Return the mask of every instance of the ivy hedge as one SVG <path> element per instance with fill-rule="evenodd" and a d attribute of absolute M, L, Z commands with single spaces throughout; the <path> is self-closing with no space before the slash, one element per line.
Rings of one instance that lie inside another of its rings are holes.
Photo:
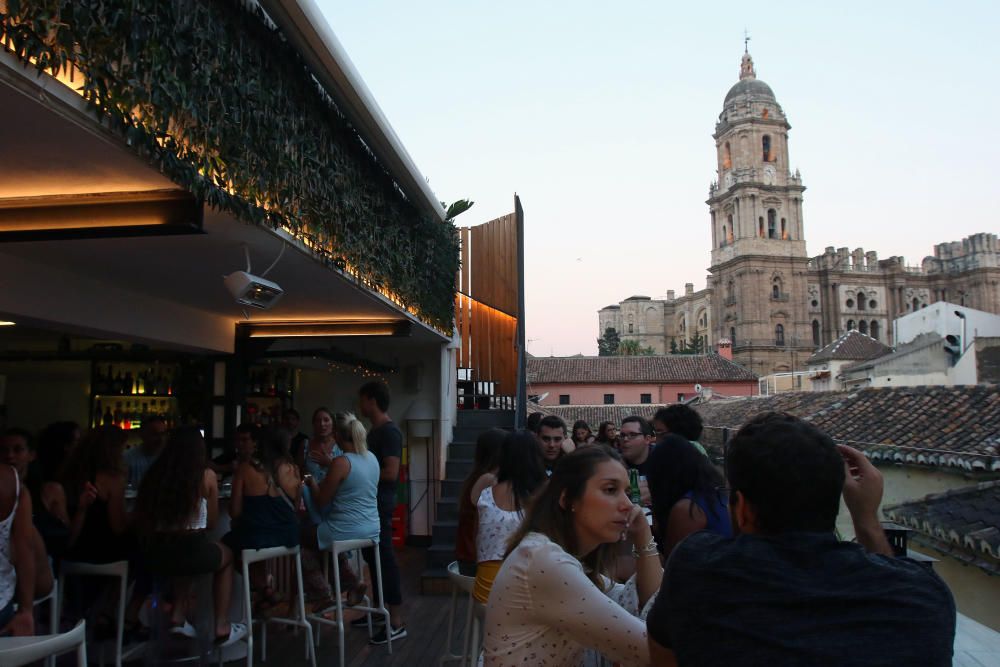
<path fill-rule="evenodd" d="M 301 57 L 257 9 L 232 0 L 8 0 L 0 5 L 0 24 L 6 48 L 41 72 L 77 70 L 79 89 L 91 108 L 141 156 L 157 166 L 167 177 L 213 206 L 245 222 L 287 228 L 310 245 L 324 259 L 370 287 L 388 293 L 423 320 L 441 330 L 451 333 L 454 309 L 454 281 L 459 262 L 457 230 L 451 223 L 443 223 L 414 206 L 311 74 Z"/>

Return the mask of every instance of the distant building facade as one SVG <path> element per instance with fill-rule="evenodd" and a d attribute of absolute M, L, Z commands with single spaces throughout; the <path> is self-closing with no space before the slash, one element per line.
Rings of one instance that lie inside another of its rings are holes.
<path fill-rule="evenodd" d="M 708 201 L 712 234 L 711 266 L 706 288 L 697 292 L 689 282 L 682 297 L 669 290 L 665 301 L 637 295 L 598 311 L 599 336 L 614 327 L 622 340 L 635 340 L 661 354 L 701 337 L 707 350 L 722 337 L 732 340 L 734 359 L 759 375 L 803 369 L 807 358 L 851 329 L 892 344 L 894 319 L 939 301 L 948 301 L 991 313 L 1000 313 L 1000 242 L 994 233 L 979 233 L 957 242 L 939 244 L 920 266 L 907 266 L 901 256 L 880 260 L 872 250 L 827 247 L 823 254 L 809 258 L 806 248 L 802 202 L 805 189 L 798 171 L 791 172 L 788 149 L 788 132 L 791 127 L 770 86 L 757 78 L 752 59 L 746 52 L 741 61 L 740 79 L 727 93 L 715 132 L 719 181 L 711 183 Z"/>

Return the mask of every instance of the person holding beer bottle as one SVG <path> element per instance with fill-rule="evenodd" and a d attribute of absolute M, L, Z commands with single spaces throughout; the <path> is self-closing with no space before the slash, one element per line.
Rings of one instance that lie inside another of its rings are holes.
<path fill-rule="evenodd" d="M 632 477 L 631 472 L 635 471 L 637 479 L 633 484 L 633 488 L 639 488 L 639 504 L 646 506 L 650 505 L 650 497 L 646 481 L 648 464 L 650 453 L 653 446 L 654 438 L 652 426 L 647 420 L 639 416 L 633 415 L 627 417 L 622 421 L 618 436 L 620 452 L 630 472 L 630 481 Z"/>

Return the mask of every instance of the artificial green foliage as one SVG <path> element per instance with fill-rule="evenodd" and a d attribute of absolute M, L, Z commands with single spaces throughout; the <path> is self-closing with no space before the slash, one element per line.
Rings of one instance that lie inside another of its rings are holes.
<path fill-rule="evenodd" d="M 176 183 L 211 205 L 249 223 L 286 227 L 311 245 L 322 258 L 339 269 L 350 268 L 356 278 L 371 288 L 389 291 L 425 321 L 450 333 L 454 309 L 454 281 L 459 262 L 457 230 L 416 208 L 329 97 L 314 80 L 300 56 L 259 13 L 231 0 L 7 0 L 5 11 L 0 2 L 0 24 L 7 47 L 26 63 L 33 62 L 39 71 L 64 71 L 71 64 L 84 76 L 76 84 L 93 110 L 137 152 Z"/>

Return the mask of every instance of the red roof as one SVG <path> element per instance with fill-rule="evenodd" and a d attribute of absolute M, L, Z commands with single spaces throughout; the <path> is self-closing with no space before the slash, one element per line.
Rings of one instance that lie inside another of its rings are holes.
<path fill-rule="evenodd" d="M 635 383 L 650 384 L 725 382 L 755 382 L 758 376 L 744 367 L 717 354 L 692 355 L 567 357 L 536 357 L 527 359 L 527 380 L 533 384 L 618 384 Z"/>

